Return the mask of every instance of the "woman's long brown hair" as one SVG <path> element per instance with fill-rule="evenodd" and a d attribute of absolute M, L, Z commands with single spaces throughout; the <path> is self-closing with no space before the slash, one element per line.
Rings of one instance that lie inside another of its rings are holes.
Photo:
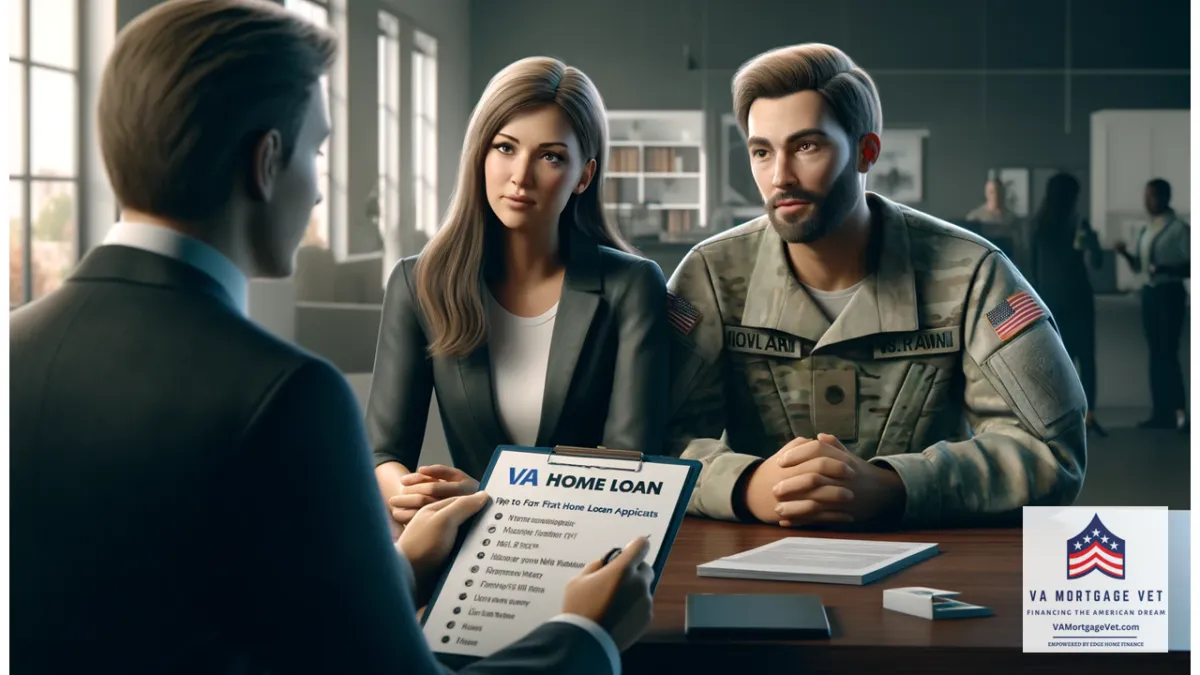
<path fill-rule="evenodd" d="M 498 224 L 484 193 L 483 164 L 496 134 L 518 113 L 548 105 L 558 106 L 568 119 L 579 140 L 585 160 L 596 159 L 596 170 L 587 190 L 569 199 L 559 222 L 567 236 L 582 234 L 601 245 L 637 254 L 604 212 L 602 196 L 608 147 L 606 111 L 597 89 L 585 74 L 552 58 L 533 57 L 514 62 L 492 78 L 470 118 L 463 148 L 457 185 L 442 225 L 420 254 L 416 269 L 416 296 L 431 333 L 429 351 L 434 356 L 462 356 L 470 353 L 486 342 L 486 324 L 482 296 L 483 271 L 496 247 L 491 244 Z"/>

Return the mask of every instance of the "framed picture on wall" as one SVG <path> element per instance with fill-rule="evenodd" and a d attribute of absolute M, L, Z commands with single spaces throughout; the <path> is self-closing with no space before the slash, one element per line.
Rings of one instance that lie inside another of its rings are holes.
<path fill-rule="evenodd" d="M 924 141 L 929 132 L 923 129 L 884 129 L 881 135 L 880 157 L 868 173 L 867 189 L 897 202 L 909 205 L 923 201 L 923 169 Z"/>
<path fill-rule="evenodd" d="M 1043 201 L 1047 184 L 1050 178 L 1059 173 L 1059 169 L 1040 168 L 1032 170 L 1030 192 L 1030 209 L 1031 213 L 1035 213 Z"/>
<path fill-rule="evenodd" d="M 1006 168 L 997 170 L 995 174 L 1005 188 L 1005 200 L 1010 211 L 1020 217 L 1028 216 L 1030 212 L 1030 171 L 1025 168 Z"/>

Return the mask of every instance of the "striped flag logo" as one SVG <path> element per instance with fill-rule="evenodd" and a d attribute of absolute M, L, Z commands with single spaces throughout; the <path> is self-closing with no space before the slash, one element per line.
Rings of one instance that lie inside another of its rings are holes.
<path fill-rule="evenodd" d="M 1001 340 L 1007 341 L 1033 322 L 1045 316 L 1045 312 L 1035 298 L 1025 291 L 1019 291 L 1006 299 L 993 309 L 987 313 L 988 320 Z"/>
<path fill-rule="evenodd" d="M 672 292 L 668 292 L 668 320 L 673 327 L 685 335 L 689 334 L 702 317 L 701 313 L 689 302 L 684 298 Z"/>

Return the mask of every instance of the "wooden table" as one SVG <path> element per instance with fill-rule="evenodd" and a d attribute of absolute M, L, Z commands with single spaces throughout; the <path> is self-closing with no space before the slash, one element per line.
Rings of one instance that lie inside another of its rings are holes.
<path fill-rule="evenodd" d="M 1022 551 L 1020 529 L 951 530 L 849 535 L 783 530 L 773 526 L 725 523 L 688 517 L 680 530 L 655 593 L 655 617 L 650 631 L 624 655 L 624 672 L 681 675 L 720 673 L 750 675 L 749 666 L 776 675 L 796 673 L 860 673 L 874 675 L 897 673 L 1069 672 L 1108 673 L 1187 673 L 1190 665 L 1190 652 L 1158 654 L 1090 653 L 1022 653 Z M 696 565 L 768 543 L 785 536 L 852 536 L 856 538 L 939 543 L 940 555 L 867 586 L 707 578 L 696 576 Z M 832 628 L 832 639 L 781 641 L 690 639 L 685 635 L 685 598 L 690 593 L 812 593 L 822 597 Z M 960 591 L 964 601 L 992 607 L 994 617 L 932 621 L 882 609 L 882 590 L 902 586 L 925 586 Z"/>

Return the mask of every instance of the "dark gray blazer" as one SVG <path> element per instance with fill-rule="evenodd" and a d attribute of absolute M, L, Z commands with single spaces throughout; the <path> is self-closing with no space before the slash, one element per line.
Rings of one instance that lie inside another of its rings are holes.
<path fill-rule="evenodd" d="M 391 543 L 363 427 L 361 410 L 343 376 L 328 363 L 264 332 L 237 312 L 231 299 L 213 279 L 182 262 L 128 247 L 102 246 L 91 252 L 60 290 L 11 314 L 11 662 L 14 673 L 224 674 L 296 673 L 443 674 L 417 622 L 411 571 Z M 567 623 L 549 621 L 509 647 L 460 673 L 610 673 L 604 649 L 586 630 Z"/>
<path fill-rule="evenodd" d="M 537 446 L 565 445 L 633 450 L 660 455 L 668 407 L 669 341 L 665 279 L 656 262 L 595 244 L 592 240 L 573 234 L 567 237 L 565 280 L 553 331 Z M 367 413 L 367 429 L 377 465 L 395 460 L 414 470 L 423 444 L 431 393 L 436 392 L 442 422 L 454 465 L 480 480 L 497 445 L 511 444 L 497 414 L 487 343 L 461 359 L 428 356 L 428 328 L 415 297 L 415 256 L 400 261 L 391 274 L 387 288 Z"/>

